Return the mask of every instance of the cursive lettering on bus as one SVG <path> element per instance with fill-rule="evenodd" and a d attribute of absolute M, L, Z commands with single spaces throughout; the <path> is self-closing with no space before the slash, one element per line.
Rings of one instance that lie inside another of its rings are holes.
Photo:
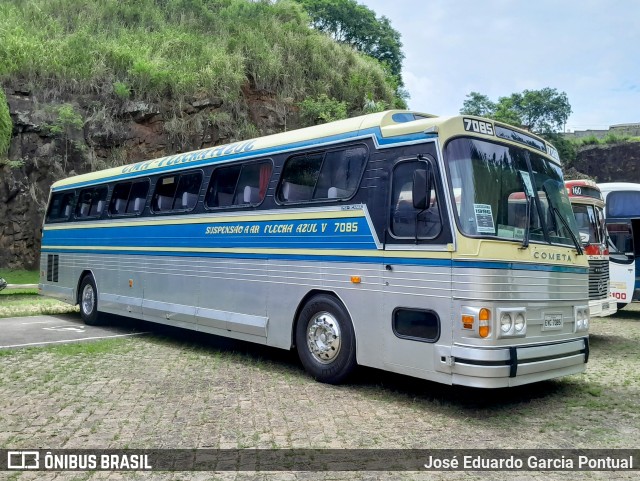
<path fill-rule="evenodd" d="M 212 158 L 248 152 L 254 149 L 256 141 L 252 141 L 242 142 L 211 148 L 199 151 L 173 155 L 159 159 L 142 162 L 126 166 L 122 168 L 122 174 L 144 171 L 157 168 L 179 165 Z"/>

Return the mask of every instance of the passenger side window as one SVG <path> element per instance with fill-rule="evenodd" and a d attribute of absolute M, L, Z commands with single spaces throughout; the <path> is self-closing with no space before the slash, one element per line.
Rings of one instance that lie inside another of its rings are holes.
<path fill-rule="evenodd" d="M 366 162 L 367 152 L 364 147 L 353 147 L 334 151 L 306 154 L 292 157 L 285 164 L 277 196 L 279 201 L 286 203 L 290 203 L 330 199 L 348 199 L 354 194 L 358 186 Z"/>
<path fill-rule="evenodd" d="M 110 215 L 130 215 L 141 214 L 144 209 L 149 188 L 149 180 L 134 182 L 127 182 L 116 184 L 113 191 L 109 208 Z"/>
<path fill-rule="evenodd" d="M 260 204 L 265 197 L 272 171 L 272 164 L 268 161 L 216 168 L 213 172 L 204 204 L 209 208 L 214 208 Z"/>
<path fill-rule="evenodd" d="M 197 203 L 200 188 L 202 180 L 202 173 L 198 171 L 184 174 L 176 174 L 160 178 L 156 185 L 152 206 L 155 213 L 169 212 L 174 211 L 190 211 L 194 209 Z"/>
<path fill-rule="evenodd" d="M 72 207 L 75 195 L 74 192 L 68 192 L 66 193 L 56 193 L 52 195 L 46 218 L 46 222 L 57 222 L 69 220 L 72 212 Z"/>
<path fill-rule="evenodd" d="M 76 219 L 92 219 L 99 218 L 104 210 L 108 191 L 107 187 L 101 187 L 97 188 L 92 188 L 84 189 L 80 192 L 76 208 L 75 215 Z"/>
<path fill-rule="evenodd" d="M 419 239 L 431 239 L 436 237 L 441 233 L 442 223 L 437 196 L 433 184 L 427 200 L 427 208 L 423 211 L 416 209 L 413 204 L 413 177 L 415 170 L 424 168 L 425 162 L 415 161 L 400 162 L 394 169 L 393 176 L 390 221 L 391 234 L 398 238 L 416 238 L 416 234 Z"/>

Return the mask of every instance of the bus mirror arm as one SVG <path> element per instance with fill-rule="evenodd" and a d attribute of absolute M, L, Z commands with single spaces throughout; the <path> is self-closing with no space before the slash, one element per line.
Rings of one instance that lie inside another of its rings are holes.
<path fill-rule="evenodd" d="M 429 164 L 426 164 L 425 169 L 416 169 L 413 174 L 412 197 L 414 209 L 421 209 L 416 215 L 415 222 L 415 234 L 414 236 L 415 244 L 418 244 L 418 225 L 420 217 L 430 206 L 431 178 L 429 167 Z"/>

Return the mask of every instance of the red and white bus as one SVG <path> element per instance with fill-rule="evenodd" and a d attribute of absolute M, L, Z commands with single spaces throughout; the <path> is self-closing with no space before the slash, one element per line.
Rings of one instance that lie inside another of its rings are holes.
<path fill-rule="evenodd" d="M 580 235 L 589 264 L 589 307 L 591 317 L 602 317 L 614 314 L 617 310 L 617 302 L 610 292 L 609 259 L 609 252 L 608 239 L 603 212 L 605 204 L 601 191 L 594 181 L 582 179 L 566 181 L 565 184 L 577 223 Z"/>

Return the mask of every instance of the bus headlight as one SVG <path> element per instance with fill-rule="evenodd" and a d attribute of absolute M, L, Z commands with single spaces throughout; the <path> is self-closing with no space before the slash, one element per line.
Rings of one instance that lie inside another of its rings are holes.
<path fill-rule="evenodd" d="M 574 317 L 575 321 L 574 328 L 574 332 L 579 332 L 588 330 L 589 326 L 589 310 L 587 306 L 574 306 Z"/>
<path fill-rule="evenodd" d="M 500 321 L 500 327 L 501 333 L 502 335 L 507 334 L 512 330 L 513 326 L 513 320 L 511 316 L 508 312 L 506 312 L 501 314 Z"/>
<path fill-rule="evenodd" d="M 522 337 L 526 335 L 526 308 L 499 308 L 497 314 L 499 321 L 499 330 L 498 334 L 499 338 L 518 337 Z"/>

